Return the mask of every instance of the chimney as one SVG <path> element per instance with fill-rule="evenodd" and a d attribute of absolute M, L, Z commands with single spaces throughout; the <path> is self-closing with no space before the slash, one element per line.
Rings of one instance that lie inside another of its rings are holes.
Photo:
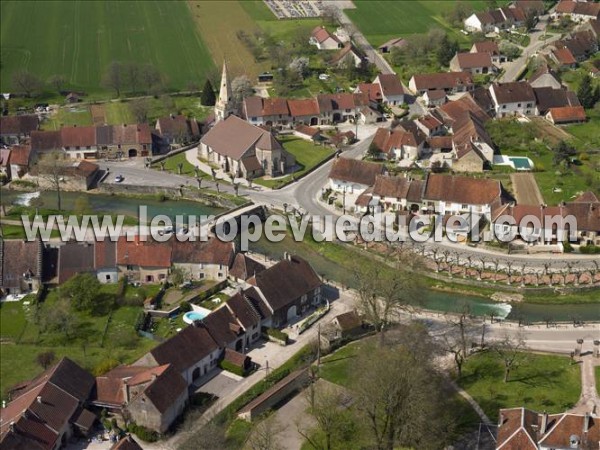
<path fill-rule="evenodd" d="M 175 117 L 173 113 L 171 113 L 170 116 L 171 119 L 174 119 Z"/>
<path fill-rule="evenodd" d="M 127 404 L 129 401 L 129 393 L 128 386 L 126 382 L 124 382 L 122 386 L 123 392 L 124 403 Z"/>
<path fill-rule="evenodd" d="M 291 257 L 289 253 L 288 252 L 284 252 L 284 260 L 290 261 L 291 259 Z"/>
<path fill-rule="evenodd" d="M 157 379 L 157 375 L 154 371 L 151 375 L 151 380 L 152 382 L 156 380 Z"/>
<path fill-rule="evenodd" d="M 41 396 L 37 396 L 36 401 L 37 399 L 37 403 L 42 404 L 42 398 Z"/>
<path fill-rule="evenodd" d="M 499 426 L 502 426 L 504 422 L 504 416 L 502 412 L 500 412 L 499 417 Z"/>
<path fill-rule="evenodd" d="M 11 432 L 15 432 L 16 431 L 15 428 L 15 422 L 13 421 L 11 421 L 9 425 L 9 429 Z"/>
<path fill-rule="evenodd" d="M 541 422 L 540 433 L 542 435 L 546 433 L 548 422 L 548 415 L 546 411 L 545 410 L 542 414 Z"/>
<path fill-rule="evenodd" d="M 587 411 L 584 416 L 583 431 L 583 433 L 587 433 L 589 431 L 590 415 Z"/>

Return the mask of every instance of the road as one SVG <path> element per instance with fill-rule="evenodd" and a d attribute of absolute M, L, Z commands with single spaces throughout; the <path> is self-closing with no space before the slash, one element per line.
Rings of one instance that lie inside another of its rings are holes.
<path fill-rule="evenodd" d="M 529 33 L 530 38 L 530 42 L 528 46 L 522 49 L 522 53 L 521 56 L 505 66 L 505 71 L 498 81 L 502 82 L 507 82 L 516 81 L 521 73 L 527 65 L 530 57 L 553 41 L 560 39 L 560 35 L 554 35 L 550 36 L 545 40 L 542 39 L 549 20 L 549 15 L 541 16 L 535 30 Z"/>

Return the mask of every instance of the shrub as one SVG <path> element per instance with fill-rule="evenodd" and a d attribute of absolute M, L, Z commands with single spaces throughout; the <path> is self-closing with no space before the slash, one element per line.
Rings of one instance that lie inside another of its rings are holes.
<path fill-rule="evenodd" d="M 289 340 L 289 337 L 286 333 L 274 328 L 267 328 L 265 331 L 266 335 L 270 337 L 283 342 L 286 346 Z"/>
<path fill-rule="evenodd" d="M 161 437 L 157 432 L 131 422 L 127 427 L 128 431 L 134 434 L 142 440 L 146 442 L 156 442 Z"/>
<path fill-rule="evenodd" d="M 563 245 L 563 248 L 565 253 L 569 253 L 573 252 L 574 249 L 573 248 L 569 241 L 565 241 Z"/>
<path fill-rule="evenodd" d="M 181 313 L 185 313 L 191 311 L 192 309 L 190 302 L 186 301 L 182 301 L 180 304 L 180 311 Z"/>
<path fill-rule="evenodd" d="M 247 376 L 248 372 L 242 368 L 228 361 L 224 360 L 222 360 L 219 364 L 220 368 L 227 371 L 239 376 L 243 377 Z"/>
<path fill-rule="evenodd" d="M 588 244 L 590 245 L 580 246 L 580 252 L 584 254 L 596 254 L 600 253 L 600 246 L 592 245 L 594 244 Z"/>
<path fill-rule="evenodd" d="M 118 360 L 112 358 L 108 358 L 103 360 L 95 366 L 92 370 L 93 376 L 100 376 L 109 371 L 120 364 Z"/>

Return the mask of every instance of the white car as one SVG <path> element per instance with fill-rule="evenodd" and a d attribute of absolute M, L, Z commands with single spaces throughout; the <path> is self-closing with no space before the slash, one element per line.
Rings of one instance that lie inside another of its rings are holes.
<path fill-rule="evenodd" d="M 115 178 L 115 182 L 117 183 L 121 183 L 124 179 L 125 178 L 121 175 L 117 175 Z"/>
<path fill-rule="evenodd" d="M 322 74 L 319 74 L 319 80 L 325 81 L 329 79 L 329 75 L 324 73 L 320 73 Z"/>

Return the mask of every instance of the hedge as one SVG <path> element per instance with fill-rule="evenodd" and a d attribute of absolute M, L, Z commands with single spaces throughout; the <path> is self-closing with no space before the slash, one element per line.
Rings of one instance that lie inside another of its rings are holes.
<path fill-rule="evenodd" d="M 160 434 L 155 431 L 149 429 L 132 422 L 128 424 L 127 428 L 129 432 L 133 433 L 142 440 L 146 442 L 155 442 L 159 440 Z"/>
<path fill-rule="evenodd" d="M 227 371 L 239 376 L 243 377 L 247 376 L 248 372 L 241 367 L 238 366 L 228 361 L 224 360 L 222 360 L 219 364 L 220 368 Z"/>
<path fill-rule="evenodd" d="M 268 328 L 264 331 L 268 336 L 278 340 L 282 341 L 287 345 L 289 338 L 288 334 L 285 333 L 280 330 L 273 328 Z"/>
<path fill-rule="evenodd" d="M 592 244 L 591 244 L 584 246 L 580 246 L 580 252 L 583 254 L 595 254 L 600 253 L 600 246 L 596 246 Z"/>

